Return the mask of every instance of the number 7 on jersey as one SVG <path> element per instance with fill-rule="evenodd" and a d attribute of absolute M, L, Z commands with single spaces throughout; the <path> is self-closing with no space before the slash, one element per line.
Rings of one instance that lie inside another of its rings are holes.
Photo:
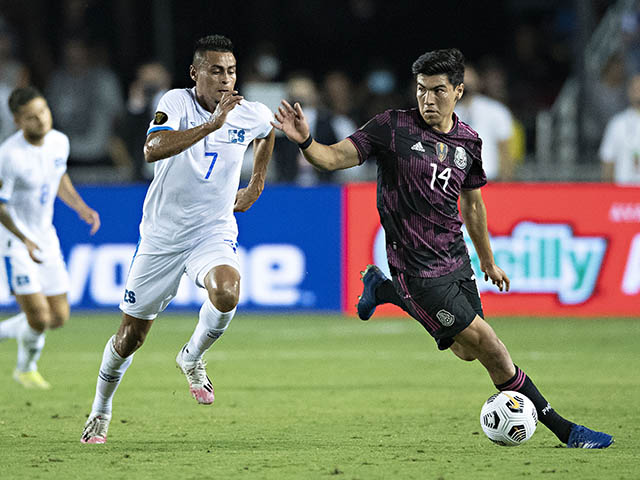
<path fill-rule="evenodd" d="M 218 157 L 218 153 L 216 152 L 205 152 L 205 157 L 212 157 L 211 162 L 211 163 L 206 174 L 204 178 L 207 179 L 210 177 L 213 168 L 216 161 Z"/>

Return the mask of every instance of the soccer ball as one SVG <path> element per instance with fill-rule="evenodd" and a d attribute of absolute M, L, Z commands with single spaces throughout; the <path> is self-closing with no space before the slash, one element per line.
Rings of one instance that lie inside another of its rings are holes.
<path fill-rule="evenodd" d="M 503 391 L 488 398 L 481 411 L 480 420 L 481 426 L 484 432 L 490 440 L 499 445 L 506 446 L 518 446 L 531 438 L 535 431 L 538 421 L 536 409 L 531 400 L 523 394 L 513 391 Z"/>

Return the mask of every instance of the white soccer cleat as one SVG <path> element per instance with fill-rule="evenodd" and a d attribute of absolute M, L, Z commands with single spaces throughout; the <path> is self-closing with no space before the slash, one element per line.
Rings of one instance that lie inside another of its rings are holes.
<path fill-rule="evenodd" d="M 205 368 L 205 363 L 201 360 L 191 362 L 183 360 L 182 355 L 186 345 L 177 354 L 176 361 L 178 366 L 188 380 L 190 393 L 196 399 L 198 403 L 208 405 L 214 403 L 214 390 L 211 381 L 207 375 Z"/>
<path fill-rule="evenodd" d="M 94 444 L 102 444 L 106 443 L 108 429 L 111 418 L 111 416 L 106 414 L 99 414 L 90 416 L 85 425 L 81 438 L 81 443 Z"/>

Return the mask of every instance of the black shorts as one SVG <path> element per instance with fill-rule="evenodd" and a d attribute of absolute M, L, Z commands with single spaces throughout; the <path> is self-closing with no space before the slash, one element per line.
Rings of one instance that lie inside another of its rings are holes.
<path fill-rule="evenodd" d="M 409 276 L 399 273 L 392 277 L 395 288 L 403 299 L 411 315 L 434 337 L 440 350 L 444 350 L 450 347 L 454 342 L 453 337 L 462 331 L 472 322 L 476 315 L 484 317 L 472 267 L 468 264 L 451 273 L 437 278 L 424 278 Z"/>

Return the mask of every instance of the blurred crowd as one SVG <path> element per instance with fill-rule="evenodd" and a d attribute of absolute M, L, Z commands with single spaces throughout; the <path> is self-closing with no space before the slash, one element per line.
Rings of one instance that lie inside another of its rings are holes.
<path fill-rule="evenodd" d="M 172 72 L 156 59 L 143 62 L 123 73 L 100 40 L 86 34 L 83 28 L 71 29 L 59 43 L 59 51 L 48 69 L 24 60 L 20 36 L 0 15 L 0 141 L 16 130 L 6 102 L 9 94 L 16 87 L 34 83 L 44 91 L 53 112 L 55 127 L 68 135 L 72 144 L 68 170 L 77 182 L 149 182 L 154 168 L 144 162 L 142 150 L 148 126 L 159 98 L 170 88 L 188 85 L 188 72 Z M 456 108 L 457 115 L 479 132 L 484 141 L 483 150 L 486 171 L 490 179 L 500 181 L 519 180 L 519 167 L 534 156 L 536 116 L 539 111 L 550 107 L 571 71 L 573 56 L 568 40 L 571 22 L 558 15 L 551 27 L 543 21 L 525 22 L 514 26 L 508 54 L 470 57 L 465 78 L 465 95 Z M 410 64 L 401 74 L 392 66 L 376 60 L 364 73 L 330 68 L 320 77 L 311 72 L 285 69 L 280 59 L 277 45 L 267 42 L 256 45 L 250 58 L 239 58 L 238 89 L 246 98 L 263 102 L 275 111 L 281 99 L 301 103 L 315 138 L 324 143 L 333 143 L 348 136 L 375 114 L 390 108 L 413 108 L 416 102 L 414 81 L 409 74 Z M 610 57 L 599 76 L 585 88 L 586 104 L 585 143 L 594 152 L 600 151 L 600 159 L 605 166 L 603 180 L 612 180 L 617 171 L 610 165 L 616 162 L 616 140 L 609 140 L 606 148 L 603 136 L 613 118 L 633 105 L 640 111 L 640 11 L 621 20 L 626 46 Z M 311 185 L 320 183 L 375 180 L 376 172 L 374 163 L 345 171 L 330 173 L 318 171 L 305 162 L 296 146 L 278 135 L 270 170 L 271 182 Z M 243 171 L 244 179 L 250 177 L 252 152 L 249 148 Z M 634 158 L 640 180 L 640 148 L 638 144 Z M 70 8 L 69 23 L 83 13 Z"/>

